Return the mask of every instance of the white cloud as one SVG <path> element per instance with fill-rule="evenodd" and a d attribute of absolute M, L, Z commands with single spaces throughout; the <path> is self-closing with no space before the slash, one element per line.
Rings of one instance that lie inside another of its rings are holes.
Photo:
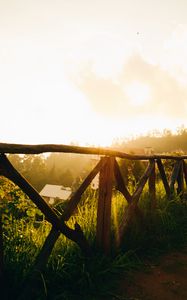
<path fill-rule="evenodd" d="M 175 29 L 169 37 L 165 42 L 164 48 L 163 55 L 160 62 L 162 66 L 172 74 L 180 83 L 185 84 L 187 83 L 187 25 L 185 24 L 178 24 Z"/>

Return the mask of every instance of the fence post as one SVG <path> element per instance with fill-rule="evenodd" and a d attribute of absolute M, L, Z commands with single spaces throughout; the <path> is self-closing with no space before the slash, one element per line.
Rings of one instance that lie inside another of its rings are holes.
<path fill-rule="evenodd" d="M 184 191 L 184 182 L 183 167 L 183 160 L 181 160 L 180 163 L 180 167 L 177 180 L 178 185 L 177 192 L 178 194 L 182 195 Z"/>
<path fill-rule="evenodd" d="M 163 164 L 160 158 L 158 159 L 157 160 L 157 165 L 160 173 L 161 179 L 163 183 L 166 193 L 168 200 L 170 197 L 170 189 L 168 181 L 166 175 Z"/>
<path fill-rule="evenodd" d="M 184 159 L 183 161 L 183 172 L 185 183 L 186 188 L 187 186 L 187 167 Z"/>
<path fill-rule="evenodd" d="M 99 195 L 97 213 L 97 219 L 96 238 L 97 244 L 100 249 L 108 256 L 110 252 L 111 242 L 111 206 L 112 192 L 114 173 L 114 157 L 103 157 L 105 158 L 100 158 L 105 161 L 105 163 L 103 167 L 100 171 L 99 182 Z"/>
<path fill-rule="evenodd" d="M 3 278 L 3 271 L 4 263 L 3 259 L 4 261 L 3 244 L 3 236 L 2 221 L 2 213 L 0 210 L 0 280 L 4 279 Z"/>
<path fill-rule="evenodd" d="M 156 185 L 155 187 L 156 181 L 155 166 L 155 161 L 153 161 L 154 163 L 153 168 L 148 181 L 149 188 L 149 192 L 151 200 L 151 208 L 154 209 L 156 205 Z"/>
<path fill-rule="evenodd" d="M 175 182 L 178 180 L 181 166 L 181 162 L 180 161 L 176 161 L 174 165 L 174 167 L 171 175 L 170 184 L 170 189 L 172 195 L 175 191 Z M 177 192 L 178 194 L 178 191 Z"/>

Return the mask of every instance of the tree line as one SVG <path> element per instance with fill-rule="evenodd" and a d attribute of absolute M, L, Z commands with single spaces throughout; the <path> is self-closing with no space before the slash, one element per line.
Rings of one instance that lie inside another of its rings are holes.
<path fill-rule="evenodd" d="M 52 153 L 48 155 L 27 155 L 9 154 L 8 157 L 11 162 L 16 169 L 29 181 L 37 191 L 41 191 L 45 184 L 51 184 L 62 185 L 66 187 L 71 187 L 75 188 L 91 169 L 95 162 L 95 161 L 91 156 L 87 155 L 72 154 L 60 153 Z"/>
<path fill-rule="evenodd" d="M 171 131 L 167 129 L 162 132 L 164 133 L 161 133 L 157 131 L 156 130 L 151 133 L 144 136 L 140 136 L 136 138 L 132 139 L 128 141 L 123 141 L 117 146 L 125 151 L 126 148 L 130 149 L 134 149 L 138 148 L 139 149 L 152 148 L 155 153 L 176 152 L 187 152 L 187 128 L 182 127 L 178 129 L 176 133 L 172 133 Z"/>

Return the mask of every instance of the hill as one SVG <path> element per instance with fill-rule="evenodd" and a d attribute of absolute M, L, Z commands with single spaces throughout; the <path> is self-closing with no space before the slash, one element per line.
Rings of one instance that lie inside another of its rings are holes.
<path fill-rule="evenodd" d="M 187 130 L 186 128 L 179 131 L 175 134 L 168 130 L 165 130 L 163 134 L 157 135 L 155 134 L 137 137 L 137 138 L 130 140 L 126 142 L 122 142 L 118 147 L 122 150 L 128 152 L 141 153 L 145 152 L 150 149 L 154 152 L 156 153 L 171 152 L 187 152 Z"/>

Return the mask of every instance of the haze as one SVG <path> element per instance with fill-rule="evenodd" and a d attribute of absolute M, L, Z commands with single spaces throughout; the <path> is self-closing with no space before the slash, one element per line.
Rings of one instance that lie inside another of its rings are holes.
<path fill-rule="evenodd" d="M 186 20 L 187 2 L 183 0 L 148 1 L 104 0 L 87 1 L 83 0 L 54 1 L 42 0 L 33 1 L 21 0 L 0 0 L 0 99 L 1 103 L 0 136 L 1 142 L 22 143 L 71 143 L 103 145 L 108 145 L 116 138 L 122 138 L 142 134 L 155 129 L 160 130 L 167 128 L 173 130 L 182 125 L 187 126 L 186 114 L 187 110 L 187 25 Z"/>

